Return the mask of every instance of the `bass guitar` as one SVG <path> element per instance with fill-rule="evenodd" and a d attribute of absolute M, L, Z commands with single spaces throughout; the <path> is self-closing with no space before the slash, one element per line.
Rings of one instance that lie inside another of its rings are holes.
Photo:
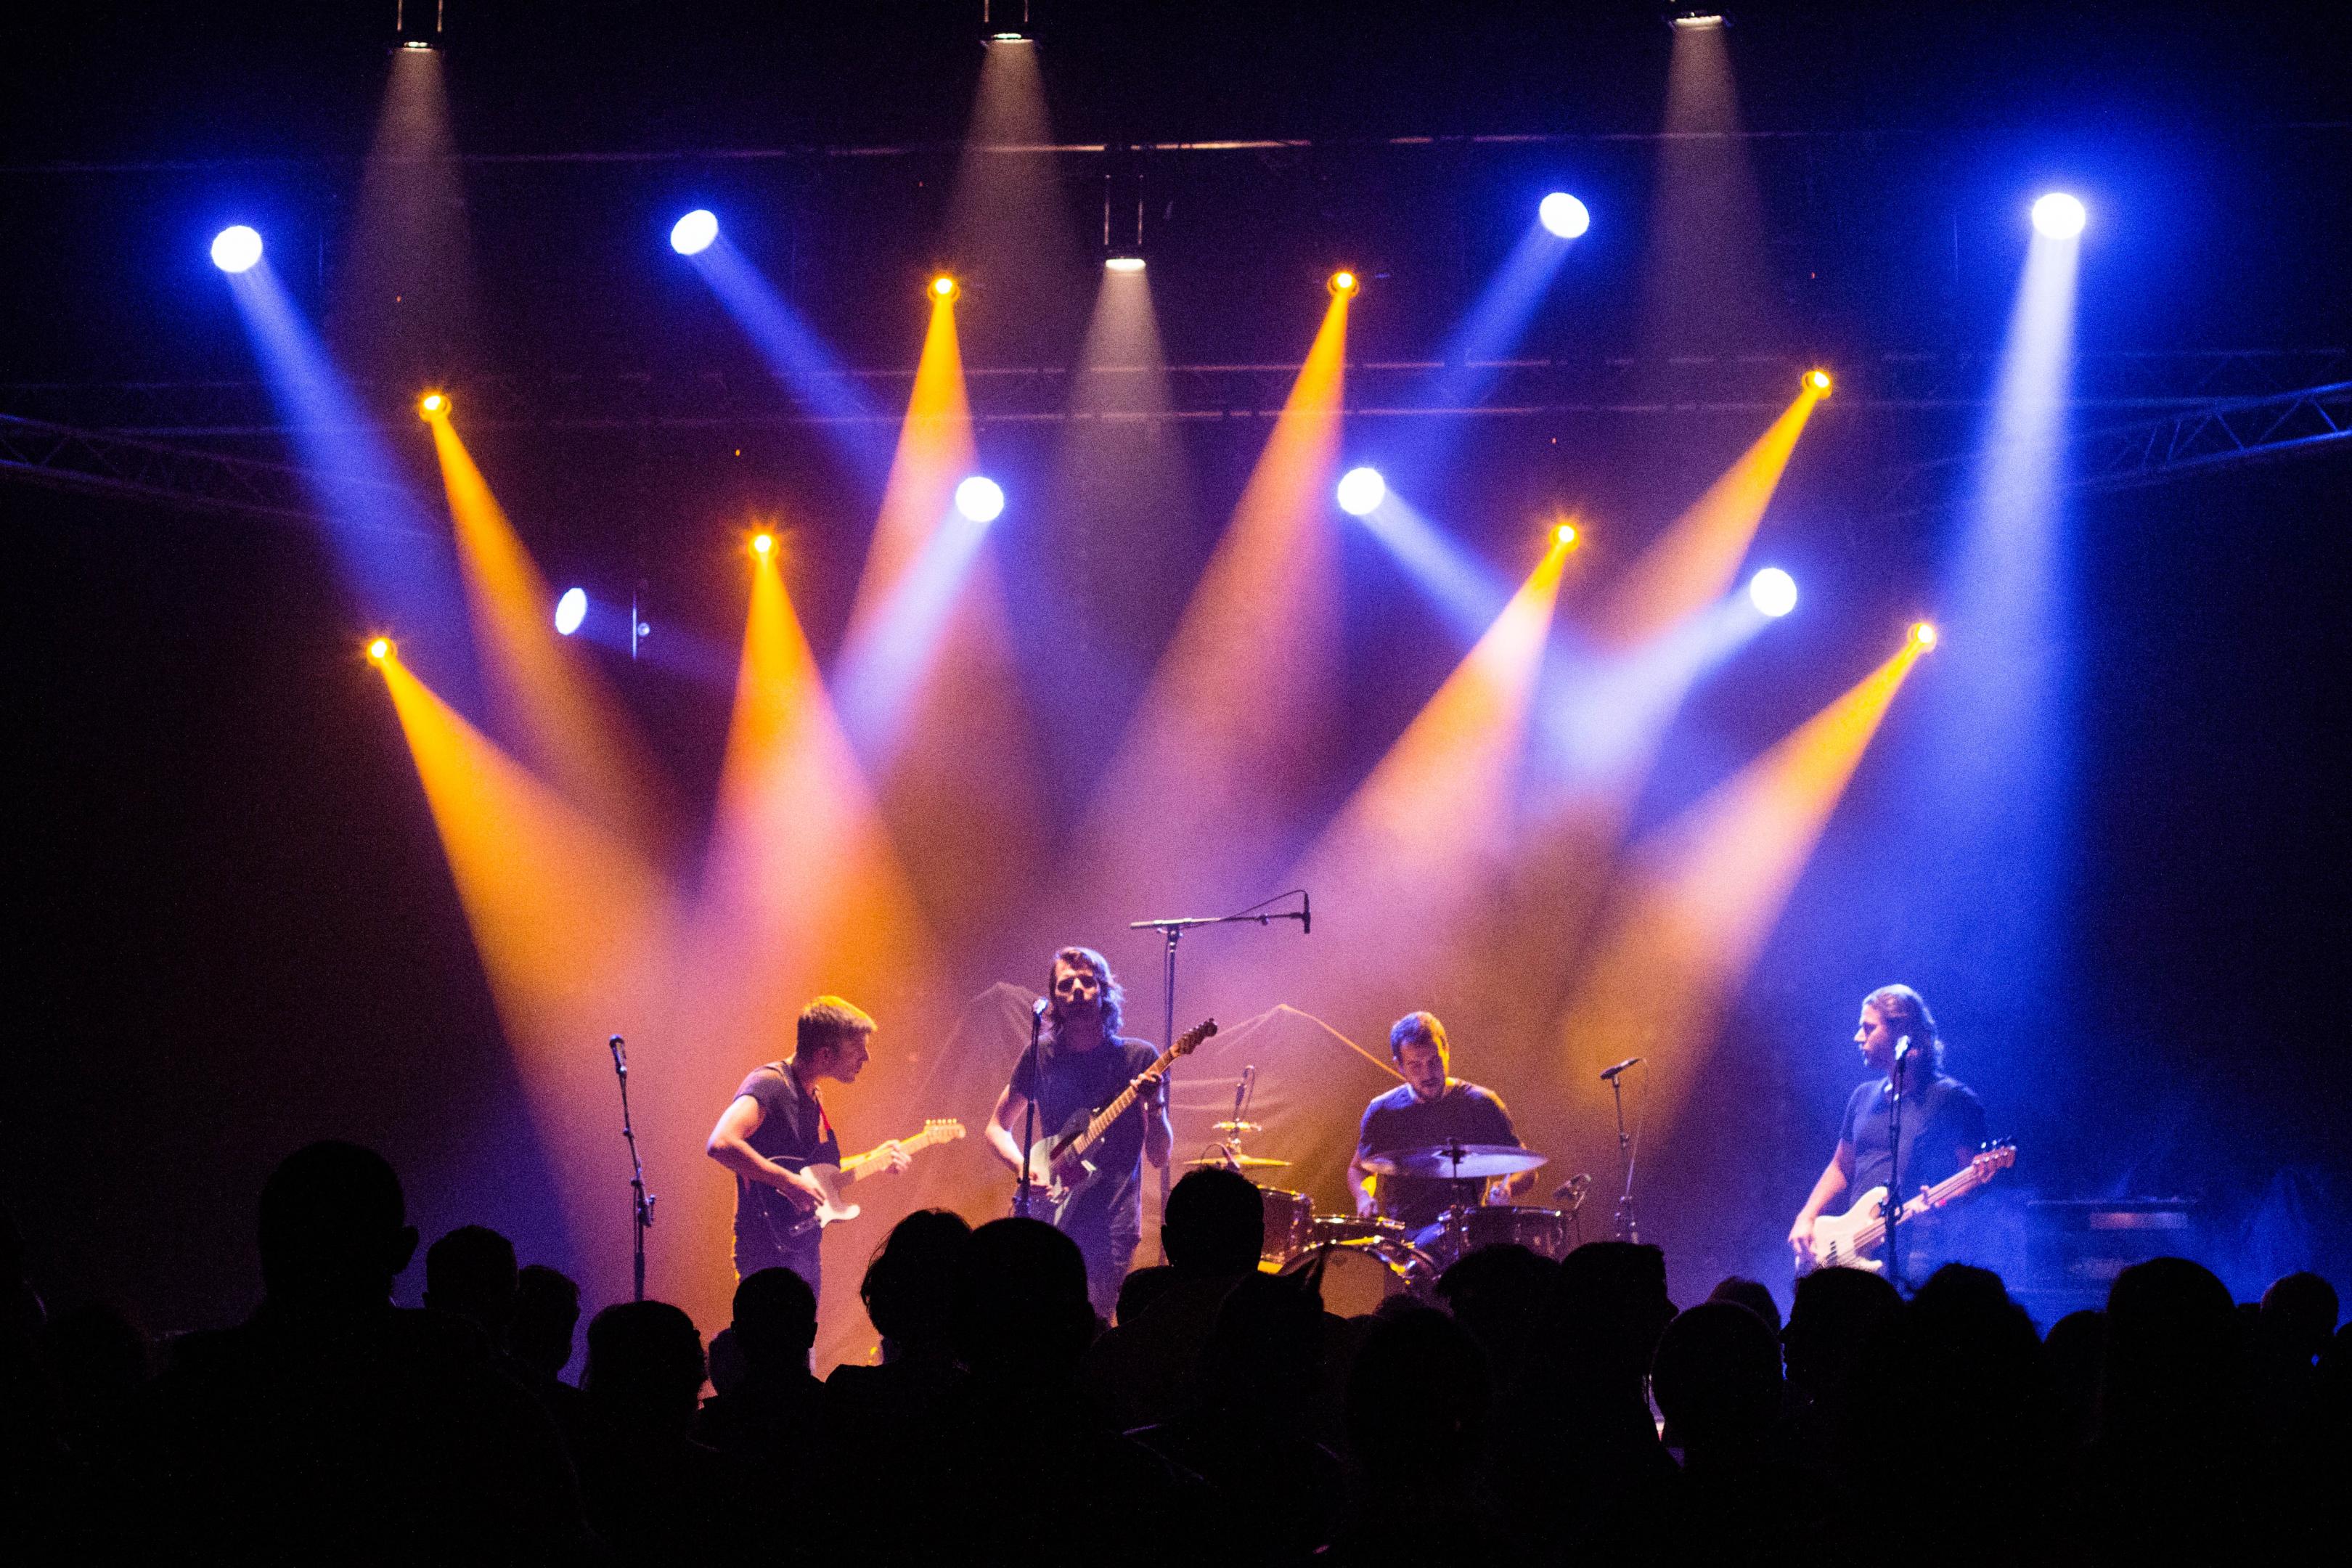
<path fill-rule="evenodd" d="M 1883 1185 L 1869 1188 L 1845 1214 L 1815 1220 L 1811 1267 L 1800 1266 L 1799 1273 L 1811 1272 L 1812 1268 L 1848 1268 L 1883 1273 L 1885 1262 L 1877 1257 L 1888 1236 L 1887 1189 Z M 1895 1222 L 1906 1223 L 1941 1208 L 1990 1183 L 1996 1174 L 2013 1164 L 2017 1153 L 2012 1142 L 2002 1140 L 1987 1145 L 1966 1167 L 1901 1205 Z"/>
<path fill-rule="evenodd" d="M 843 1197 L 844 1190 L 878 1165 L 887 1163 L 888 1145 L 837 1164 L 820 1163 L 801 1166 L 798 1173 L 814 1180 L 823 1194 L 815 1208 L 780 1215 L 774 1212 L 790 1200 L 781 1199 L 771 1208 L 771 1225 L 778 1246 L 799 1243 L 833 1225 L 857 1218 L 862 1206 Z M 966 1131 L 958 1119 L 935 1119 L 927 1121 L 919 1133 L 897 1141 L 897 1147 L 910 1155 L 927 1148 L 962 1138 Z"/>
<path fill-rule="evenodd" d="M 1026 1204 L 1017 1193 L 1013 1213 L 1060 1224 L 1072 1200 L 1093 1185 L 1102 1173 L 1086 1157 L 1144 1089 L 1160 1081 L 1172 1065 L 1218 1031 L 1213 1017 L 1191 1028 L 1166 1048 L 1115 1098 L 1098 1110 L 1075 1111 L 1062 1128 L 1031 1150 L 1030 1182 L 1025 1189 Z"/>

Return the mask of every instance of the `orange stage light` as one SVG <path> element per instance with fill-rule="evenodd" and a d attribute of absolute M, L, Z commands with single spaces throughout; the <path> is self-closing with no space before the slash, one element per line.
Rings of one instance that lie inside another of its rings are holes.
<path fill-rule="evenodd" d="M 388 637 L 377 637 L 369 643 L 366 649 L 368 657 L 373 660 L 382 663 L 389 659 L 394 652 L 394 644 Z"/>
<path fill-rule="evenodd" d="M 1333 294 L 1344 299 L 1351 297 L 1360 291 L 1360 282 L 1356 274 L 1349 270 L 1342 269 L 1333 273 L 1328 281 L 1328 287 Z"/>
<path fill-rule="evenodd" d="M 935 299 L 941 301 L 953 301 L 960 294 L 961 290 L 959 282 L 950 276 L 942 274 L 934 278 L 929 286 L 929 293 Z"/>
<path fill-rule="evenodd" d="M 1911 642 L 1921 651 L 1931 649 L 1938 643 L 1938 632 L 1932 624 L 1922 621 L 1915 624 L 1910 632 Z"/>
<path fill-rule="evenodd" d="M 450 402 L 446 395 L 436 390 L 424 395 L 419 403 L 419 411 L 422 417 L 431 420 L 445 416 L 449 411 Z"/>
<path fill-rule="evenodd" d="M 1803 380 L 1804 386 L 1811 391 L 1826 396 L 1832 389 L 1832 379 L 1825 370 L 1815 369 L 1807 373 Z"/>
<path fill-rule="evenodd" d="M 1571 523 L 1562 521 L 1552 531 L 1553 543 L 1563 547 L 1573 548 L 1580 539 L 1579 530 Z"/>
<path fill-rule="evenodd" d="M 754 534 L 751 542 L 751 548 L 755 554 L 763 559 L 769 556 L 774 549 L 775 541 L 772 533 L 763 531 Z"/>

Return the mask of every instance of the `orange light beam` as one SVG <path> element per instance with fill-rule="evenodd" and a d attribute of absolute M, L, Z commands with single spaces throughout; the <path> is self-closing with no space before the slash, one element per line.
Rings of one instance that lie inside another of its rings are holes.
<path fill-rule="evenodd" d="M 917 562 L 934 532 L 950 514 L 954 487 L 974 468 L 976 454 L 952 299 L 935 297 L 916 374 L 851 618 L 850 639 L 853 644 L 869 624 L 887 620 L 885 605 Z"/>
<path fill-rule="evenodd" d="M 1548 643 L 1570 544 L 1555 540 L 1527 580 L 1286 878 L 1325 893 L 1351 972 L 1346 977 L 1318 974 L 1318 980 L 1341 983 L 1335 1005 L 1375 975 L 1392 988 L 1437 961 L 1461 916 L 1508 855 L 1513 805 L 1530 703 Z"/>
<path fill-rule="evenodd" d="M 589 668 L 552 629 L 552 595 L 448 416 L 428 420 L 449 503 L 463 579 L 488 679 L 494 727 L 508 735 L 526 762 L 600 823 L 640 844 L 657 844 L 662 837 L 656 795 L 644 782 L 657 777 L 620 710 Z"/>
<path fill-rule="evenodd" d="M 1675 1093 L 1704 1060 L 1727 1003 L 1751 967 L 1872 737 L 1923 649 L 1907 637 L 1901 649 L 1827 707 L 1667 825 L 1632 848 L 1562 1028 L 1568 1079 L 1581 1084 L 1591 1068 L 1633 1054 L 1655 1055 L 1660 1088 Z"/>
<path fill-rule="evenodd" d="M 1338 674 L 1337 541 L 1330 516 L 1341 426 L 1349 295 L 1335 294 L 1262 453 L 1088 814 L 1076 860 L 1093 867 L 1085 880 L 1154 904 L 1192 897 L 1218 897 L 1255 884 L 1271 842 L 1324 771 Z"/>
<path fill-rule="evenodd" d="M 615 1299 L 629 1287 L 629 1247 L 624 1228 L 610 1224 L 609 1180 L 614 1160 L 611 1065 L 599 1045 L 614 1032 L 639 1042 L 657 1011 L 675 906 L 669 888 L 644 859 L 536 777 L 446 704 L 392 654 L 377 660 L 409 749 L 542 1142 L 556 1171 L 583 1285 L 597 1299 Z"/>
<path fill-rule="evenodd" d="M 1655 637 L 1722 596 L 1731 586 L 1801 433 L 1823 394 L 1808 384 L 1772 425 L 1632 564 L 1597 617 L 1597 629 L 1609 643 L 1625 647 Z"/>

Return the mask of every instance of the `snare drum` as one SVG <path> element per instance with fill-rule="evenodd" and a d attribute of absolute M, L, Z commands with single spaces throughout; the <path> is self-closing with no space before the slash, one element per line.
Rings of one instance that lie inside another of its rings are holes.
<path fill-rule="evenodd" d="M 1375 1216 L 1325 1215 L 1313 1218 L 1310 1245 L 1368 1244 L 1391 1244 L 1401 1247 L 1408 1245 L 1410 1239 L 1406 1227 L 1395 1220 Z"/>
<path fill-rule="evenodd" d="M 1316 1246 L 1286 1263 L 1279 1272 L 1287 1277 L 1320 1269 L 1320 1295 L 1325 1310 L 1342 1318 L 1371 1315 L 1388 1298 L 1403 1295 L 1426 1297 L 1439 1270 L 1430 1255 L 1403 1243 L 1384 1238 L 1371 1241 L 1329 1242 Z"/>
<path fill-rule="evenodd" d="M 1305 1194 L 1274 1188 L 1261 1188 L 1265 1231 L 1261 1261 L 1279 1265 L 1312 1245 L 1315 1222 L 1312 1201 Z"/>
<path fill-rule="evenodd" d="M 1459 1206 L 1446 1209 L 1440 1217 L 1441 1250 L 1448 1265 L 1481 1247 L 1510 1243 L 1523 1247 L 1548 1259 L 1559 1260 L 1570 1251 L 1568 1215 L 1555 1209 L 1505 1205 L 1486 1206 Z"/>

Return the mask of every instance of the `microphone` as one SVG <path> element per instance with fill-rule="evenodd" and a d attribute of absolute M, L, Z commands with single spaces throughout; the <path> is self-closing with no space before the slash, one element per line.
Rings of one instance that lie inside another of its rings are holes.
<path fill-rule="evenodd" d="M 1626 1059 L 1601 1072 L 1598 1077 L 1604 1081 L 1613 1081 L 1622 1074 L 1632 1067 L 1643 1061 L 1643 1058 L 1637 1056 Z"/>
<path fill-rule="evenodd" d="M 1587 1173 L 1578 1173 L 1570 1177 L 1554 1189 L 1551 1195 L 1556 1198 L 1573 1196 L 1576 1201 L 1572 1207 L 1580 1205 L 1585 1191 L 1591 1186 L 1591 1177 Z"/>
<path fill-rule="evenodd" d="M 1311 894 L 1302 889 L 1302 936 L 1311 934 Z"/>
<path fill-rule="evenodd" d="M 1048 997 L 1039 996 L 1033 1004 L 1031 1009 L 1034 1017 L 1041 1019 L 1047 1014 L 1050 1005 Z"/>
<path fill-rule="evenodd" d="M 625 1079 L 627 1072 L 624 1037 L 616 1034 L 609 1037 L 608 1046 L 613 1057 L 617 1074 Z"/>
<path fill-rule="evenodd" d="M 1912 1037 L 1906 1034 L 1898 1037 L 1894 1049 L 1894 1059 L 1898 1062 L 1906 1058 L 1913 1049 Z"/>

